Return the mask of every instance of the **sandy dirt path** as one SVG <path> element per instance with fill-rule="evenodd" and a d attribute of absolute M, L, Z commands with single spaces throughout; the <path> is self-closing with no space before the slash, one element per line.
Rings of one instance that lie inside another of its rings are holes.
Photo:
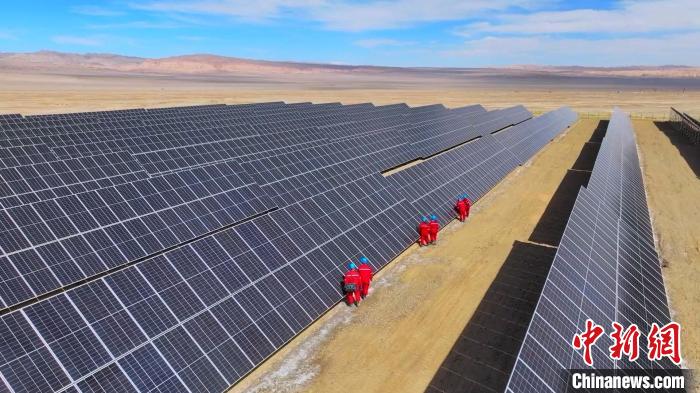
<path fill-rule="evenodd" d="M 682 324 L 682 352 L 687 368 L 697 369 L 700 365 L 700 290 L 698 284 L 700 280 L 700 178 L 700 146 L 689 146 L 683 137 L 663 126 L 657 127 L 653 122 L 635 121 L 634 125 L 637 135 L 650 208 L 654 227 L 662 260 L 666 266 L 663 271 L 673 319 Z M 694 383 L 694 392 L 700 392 L 700 378 L 696 377 Z"/>
<path fill-rule="evenodd" d="M 359 384 L 365 392 L 420 392 L 424 390 L 474 312 L 509 253 L 515 240 L 527 240 L 566 172 L 574 163 L 583 145 L 590 137 L 598 122 L 593 120 L 580 120 L 569 132 L 546 147 L 530 164 L 518 169 L 475 206 L 473 215 L 466 224 L 453 223 L 442 231 L 439 246 L 422 249 L 411 249 L 377 275 L 376 284 L 368 299 L 357 309 L 339 305 L 235 387 L 232 391 L 275 392 L 307 391 L 312 392 L 342 391 L 348 387 Z"/>

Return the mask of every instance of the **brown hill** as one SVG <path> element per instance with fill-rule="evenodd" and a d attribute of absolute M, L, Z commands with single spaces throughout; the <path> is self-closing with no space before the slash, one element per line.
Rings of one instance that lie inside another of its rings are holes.
<path fill-rule="evenodd" d="M 78 54 L 49 51 L 26 53 L 0 53 L 0 70 L 11 70 L 27 72 L 66 72 L 101 71 L 177 75 L 237 75 L 304 74 L 401 74 L 417 76 L 442 76 L 451 77 L 468 75 L 475 76 L 551 75 L 572 76 L 655 78 L 700 78 L 700 67 L 675 66 L 585 67 L 578 67 L 523 65 L 494 68 L 411 68 L 341 65 L 253 60 L 205 54 L 197 54 L 153 59 L 98 53 Z"/>
<path fill-rule="evenodd" d="M 0 53 L 0 68 L 9 69 L 22 69 L 26 70 L 39 69 L 43 70 L 84 69 L 97 69 L 114 70 L 123 67 L 142 63 L 144 59 L 140 58 L 109 54 L 77 54 L 48 51 L 41 51 L 29 53 Z"/>
<path fill-rule="evenodd" d="M 186 55 L 152 59 L 99 53 L 78 54 L 49 51 L 40 51 L 28 53 L 0 53 L 0 69 L 25 70 L 53 70 L 62 71 L 99 70 L 175 74 L 207 74 L 252 73 L 262 74 L 275 73 L 297 73 L 350 72 L 378 70 L 400 70 L 388 67 L 354 66 L 253 60 L 205 54 Z"/>
<path fill-rule="evenodd" d="M 373 67 L 363 67 L 341 66 L 326 64 L 262 61 L 203 54 L 197 54 L 154 59 L 145 59 L 137 65 L 122 67 L 132 71 L 206 74 L 229 73 L 310 73 L 368 71 Z"/>

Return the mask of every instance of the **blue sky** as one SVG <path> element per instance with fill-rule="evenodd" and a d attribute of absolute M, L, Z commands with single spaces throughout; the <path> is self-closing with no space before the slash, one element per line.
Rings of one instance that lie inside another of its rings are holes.
<path fill-rule="evenodd" d="M 112 53 L 145 57 L 159 57 L 197 53 L 205 53 L 258 59 L 357 64 L 412 66 L 445 66 L 470 67 L 519 64 L 579 65 L 650 65 L 673 64 L 700 65 L 700 0 L 380 0 L 134 0 L 92 1 L 4 1 L 0 27 L 0 52 L 25 52 L 45 49 L 71 52 Z"/>

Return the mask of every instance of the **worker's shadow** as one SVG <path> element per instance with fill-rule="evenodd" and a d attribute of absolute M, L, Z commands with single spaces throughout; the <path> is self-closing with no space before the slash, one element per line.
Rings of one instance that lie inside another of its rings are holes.
<path fill-rule="evenodd" d="M 427 392 L 503 392 L 546 278 L 548 272 L 556 252 L 555 248 L 516 241 L 510 253 L 477 309 L 432 380 Z"/>

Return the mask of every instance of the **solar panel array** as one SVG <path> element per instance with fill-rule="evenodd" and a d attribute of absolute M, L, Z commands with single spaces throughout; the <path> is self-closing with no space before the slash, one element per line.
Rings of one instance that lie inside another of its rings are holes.
<path fill-rule="evenodd" d="M 584 331 L 586 320 L 590 319 L 610 331 L 612 322 L 616 321 L 625 327 L 636 324 L 644 335 L 654 322 L 662 326 L 670 321 L 669 312 L 659 260 L 655 247 L 632 124 L 626 114 L 617 109 L 613 113 L 587 188 L 581 188 L 508 383 L 506 392 L 567 392 L 567 376 L 564 370 L 589 368 L 583 361 L 582 354 L 574 350 L 571 344 L 574 335 Z M 640 339 L 639 360 L 630 363 L 626 358 L 614 362 L 607 353 L 612 341 L 608 335 L 603 335 L 592 349 L 593 364 L 596 369 L 616 369 L 623 374 L 625 369 L 667 369 L 675 367 L 670 361 L 651 362 L 647 358 L 647 348 Z"/>
<path fill-rule="evenodd" d="M 441 105 L 412 108 L 405 105 L 274 103 L 229 106 L 224 105 L 33 116 L 0 116 L 0 325 L 0 389 L 14 393 L 44 391 L 69 392 L 223 392 L 343 298 L 340 283 L 346 262 L 365 255 L 378 270 L 417 240 L 416 222 L 421 212 L 438 212 L 443 223 L 453 219 L 450 210 L 454 196 L 467 190 L 476 201 L 523 160 L 576 119 L 566 107 L 529 121 L 531 114 L 521 106 L 489 112 L 479 105 L 449 110 Z M 510 145 L 534 138 L 537 142 L 523 154 Z M 416 165 L 385 177 L 381 172 L 420 159 Z M 501 141 L 512 130 L 517 136 Z"/>

